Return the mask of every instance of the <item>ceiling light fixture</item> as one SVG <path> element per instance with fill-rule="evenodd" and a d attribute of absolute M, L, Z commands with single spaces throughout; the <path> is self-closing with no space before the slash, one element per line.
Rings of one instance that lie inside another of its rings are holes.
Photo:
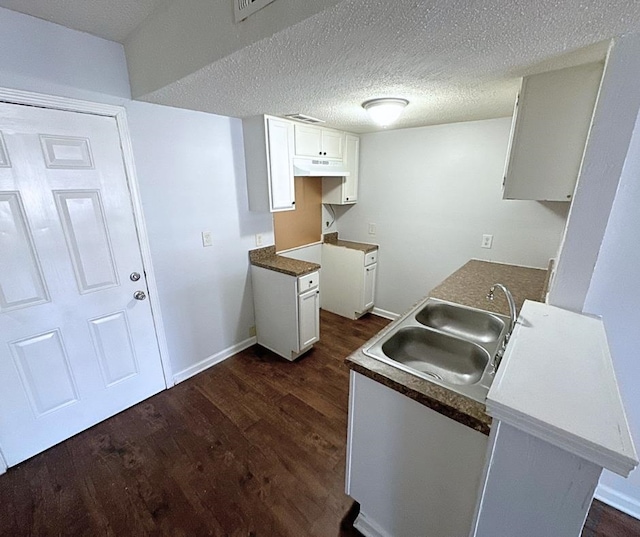
<path fill-rule="evenodd" d="M 369 114 L 375 123 L 383 127 L 385 127 L 391 124 L 398 119 L 404 108 L 409 104 L 408 100 L 401 98 L 377 98 L 363 102 L 362 106 Z"/>

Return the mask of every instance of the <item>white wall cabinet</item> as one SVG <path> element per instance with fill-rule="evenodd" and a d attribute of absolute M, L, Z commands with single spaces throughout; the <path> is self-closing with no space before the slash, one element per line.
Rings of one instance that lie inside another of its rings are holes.
<path fill-rule="evenodd" d="M 313 346 L 319 339 L 319 286 L 320 274 L 316 272 L 298 277 L 252 265 L 251 269 L 256 321 L 257 342 L 264 347 L 289 360 L 294 360 Z"/>
<path fill-rule="evenodd" d="M 391 536 L 396 537 L 412 537 L 428 535 L 432 537 L 468 536 L 471 529 L 484 468 L 488 439 L 485 435 L 442 415 L 391 389 L 351 370 L 347 451 L 346 493 L 360 503 L 360 514 L 353 525 L 367 537 Z"/>
<path fill-rule="evenodd" d="M 351 319 L 356 319 L 372 309 L 375 302 L 375 290 L 378 250 L 366 253 L 361 250 L 325 243 L 322 246 L 322 271 L 321 275 L 323 292 L 321 307 L 326 310 Z"/>
<path fill-rule="evenodd" d="M 322 157 L 329 159 L 336 159 L 341 160 L 343 157 L 344 137 L 344 133 L 334 130 L 314 126 L 299 124 L 295 124 L 294 132 L 295 142 L 295 155 L 299 157 L 315 158 Z"/>
<path fill-rule="evenodd" d="M 257 116 L 243 119 L 243 132 L 249 205 L 251 211 L 273 212 L 291 210 L 295 209 L 295 197 L 293 164 L 294 142 L 294 127 L 292 122 L 269 116 Z"/>
<path fill-rule="evenodd" d="M 343 165 L 350 174 L 345 177 L 323 177 L 323 203 L 344 205 L 356 203 L 358 196 L 359 170 L 359 155 L 360 141 L 359 137 L 351 134 L 345 134 L 345 146 L 343 158 Z"/>
<path fill-rule="evenodd" d="M 571 201 L 579 172 L 602 76 L 603 63 L 592 63 L 524 77 L 515 109 L 503 185 L 503 199 L 552 201 Z"/>

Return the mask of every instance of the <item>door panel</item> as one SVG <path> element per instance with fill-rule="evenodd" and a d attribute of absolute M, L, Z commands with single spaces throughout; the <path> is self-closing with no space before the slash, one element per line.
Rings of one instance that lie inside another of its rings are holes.
<path fill-rule="evenodd" d="M 44 280 L 41 271 L 35 252 L 31 233 L 28 228 L 25 214 L 19 193 L 15 192 L 0 193 L 0 250 L 1 254 L 0 259 L 0 312 L 4 312 L 14 309 L 43 303 L 49 300 L 44 284 Z"/>
<path fill-rule="evenodd" d="M 132 298 L 137 289 L 148 294 L 115 118 L 0 103 L 0 333 L 0 444 L 9 467 L 162 390 L 165 386 L 149 301 Z M 127 276 L 134 271 L 144 276 L 136 283 Z"/>
<path fill-rule="evenodd" d="M 109 387 L 121 381 L 128 379 L 138 373 L 138 366 L 126 312 L 122 311 L 95 319 L 89 320 L 95 350 L 98 357 L 106 386 Z"/>
<path fill-rule="evenodd" d="M 116 285 L 118 282 L 100 195 L 98 191 L 69 191 L 54 191 L 60 221 L 62 226 L 78 285 L 81 294 Z"/>
<path fill-rule="evenodd" d="M 41 417 L 46 414 L 78 401 L 78 395 L 71 372 L 67 353 L 63 345 L 59 329 L 11 343 L 10 344 L 20 376 L 36 417 Z"/>

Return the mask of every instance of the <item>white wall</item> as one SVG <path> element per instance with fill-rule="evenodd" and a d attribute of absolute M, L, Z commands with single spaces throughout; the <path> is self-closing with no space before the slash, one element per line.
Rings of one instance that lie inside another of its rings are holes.
<path fill-rule="evenodd" d="M 640 116 L 638 116 L 625 165 L 622 173 L 606 230 L 584 306 L 585 312 L 603 316 L 615 369 L 636 447 L 640 447 L 640 392 L 637 387 L 640 376 L 640 164 Z M 635 470 L 627 480 L 607 471 L 603 474 L 597 494 L 601 499 L 628 512 L 640 519 L 640 471 Z"/>
<path fill-rule="evenodd" d="M 274 243 L 271 216 L 248 213 L 241 127 L 240 120 L 129 101 L 129 85 L 123 47 L 118 44 L 0 8 L 0 86 L 126 106 L 141 194 L 173 371 L 180 380 L 212 362 L 208 358 L 218 356 L 249 337 L 249 327 L 254 324 L 247 251 L 255 246 L 254 233 L 264 233 L 265 244 Z M 214 247 L 202 248 L 201 231 L 213 232 Z"/>
<path fill-rule="evenodd" d="M 376 307 L 395 313 L 402 313 L 451 273 L 472 258 L 547 268 L 549 259 L 556 255 L 569 204 L 501 200 L 501 186 L 511 122 L 510 118 L 496 119 L 366 134 L 361 137 L 361 158 L 359 202 L 351 208 L 339 208 L 337 226 L 341 238 L 380 244 Z M 480 248 L 482 234 L 494 235 L 492 250 Z M 376 223 L 376 236 L 368 235 L 368 223 Z"/>
<path fill-rule="evenodd" d="M 68 97 L 113 103 L 130 97 L 129 83 L 123 47 L 119 44 L 2 8 L 0 10 L 0 86 Z"/>
<path fill-rule="evenodd" d="M 179 374 L 211 356 L 249 338 L 249 329 L 254 323 L 252 295 L 247 251 L 255 246 L 255 232 L 269 236 L 271 228 L 271 215 L 248 212 L 241 120 L 137 102 L 127 104 L 133 146 L 135 154 L 142 200 L 174 374 Z M 202 231 L 212 231 L 214 245 L 203 249 L 201 235 Z"/>

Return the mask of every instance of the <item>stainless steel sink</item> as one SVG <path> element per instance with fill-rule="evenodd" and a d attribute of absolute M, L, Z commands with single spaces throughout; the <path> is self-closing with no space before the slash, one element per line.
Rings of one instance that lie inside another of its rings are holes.
<path fill-rule="evenodd" d="M 509 317 L 436 299 L 430 298 L 412 310 L 379 336 L 364 350 L 365 354 L 478 401 L 484 402 L 494 375 L 492 361 L 502 344 L 508 329 Z"/>
<path fill-rule="evenodd" d="M 506 325 L 505 321 L 496 315 L 483 311 L 459 306 L 444 302 L 429 301 L 415 316 L 415 320 L 424 325 L 464 339 L 482 344 L 498 341 Z"/>
<path fill-rule="evenodd" d="M 481 347 L 471 342 L 451 337 L 442 333 L 415 327 L 406 327 L 400 329 L 382 344 L 382 352 L 395 361 L 439 379 L 454 384 L 472 384 L 479 381 L 490 358 L 488 352 Z"/>

